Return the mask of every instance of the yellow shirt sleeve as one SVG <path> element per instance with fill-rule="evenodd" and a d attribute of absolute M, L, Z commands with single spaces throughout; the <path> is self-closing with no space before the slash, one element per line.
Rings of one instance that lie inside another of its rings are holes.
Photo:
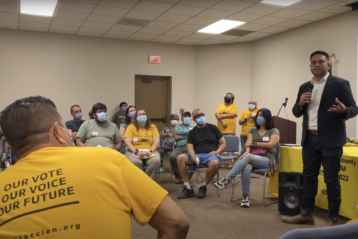
<path fill-rule="evenodd" d="M 150 220 L 157 209 L 160 205 L 163 200 L 168 193 L 167 191 L 160 186 L 126 158 L 124 158 L 122 166 L 122 177 L 127 193 L 127 198 L 132 210 L 133 216 L 137 223 L 143 226 L 147 224 Z"/>
<path fill-rule="evenodd" d="M 244 118 L 245 110 L 243 111 L 242 112 L 239 118 L 240 121 L 244 120 Z"/>
<path fill-rule="evenodd" d="M 235 104 L 233 104 L 232 113 L 230 114 L 234 114 L 238 115 L 237 105 Z"/>
<path fill-rule="evenodd" d="M 135 126 L 131 124 L 131 125 L 128 126 L 125 132 L 124 137 L 131 138 L 133 138 L 135 127 Z"/>
<path fill-rule="evenodd" d="M 155 137 L 159 137 L 159 132 L 157 128 L 154 124 L 151 124 L 152 132 L 152 136 Z"/>
<path fill-rule="evenodd" d="M 220 112 L 221 106 L 220 108 L 221 104 L 220 104 L 217 108 L 216 113 L 219 114 Z"/>

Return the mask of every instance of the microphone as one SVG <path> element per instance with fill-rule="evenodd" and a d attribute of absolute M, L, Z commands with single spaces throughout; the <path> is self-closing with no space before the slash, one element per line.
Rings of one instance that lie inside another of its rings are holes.
<path fill-rule="evenodd" d="M 286 107 L 288 100 L 288 98 L 285 98 L 285 103 L 283 103 L 284 107 Z"/>
<path fill-rule="evenodd" d="M 312 91 L 314 87 L 314 86 L 311 82 L 308 87 L 308 92 L 312 93 Z"/>

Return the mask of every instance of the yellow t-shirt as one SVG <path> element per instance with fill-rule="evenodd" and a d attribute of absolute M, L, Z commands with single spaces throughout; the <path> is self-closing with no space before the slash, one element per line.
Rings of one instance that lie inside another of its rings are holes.
<path fill-rule="evenodd" d="M 159 137 L 159 133 L 156 126 L 153 124 L 151 124 L 149 129 L 148 130 L 144 129 L 139 129 L 139 132 L 136 128 L 135 125 L 132 124 L 128 126 L 124 135 L 125 138 L 132 138 L 132 142 L 133 146 L 137 149 L 150 149 L 153 143 L 153 137 Z"/>
<path fill-rule="evenodd" d="M 255 118 L 250 118 L 247 122 L 242 125 L 241 132 L 240 136 L 247 136 L 250 129 L 255 126 Z M 258 114 L 256 113 L 260 110 L 259 109 L 255 109 L 251 111 L 252 110 L 247 109 L 243 110 L 239 118 L 239 121 L 241 121 L 245 118 L 253 113 L 254 113 Z"/>
<path fill-rule="evenodd" d="M 72 147 L 47 147 L 30 154 L 0 174 L 0 239 L 24 238 L 59 239 L 65 239 L 131 238 L 131 219 L 132 215 L 139 224 L 143 225 L 147 224 L 167 193 L 154 181 L 149 178 L 145 173 L 130 162 L 125 156 L 110 148 Z"/>
<path fill-rule="evenodd" d="M 223 119 L 227 125 L 227 129 L 226 127 L 225 129 L 222 122 L 218 120 L 217 123 L 219 130 L 224 134 L 235 134 L 236 132 L 236 117 L 234 118 L 223 118 Z M 228 106 L 227 106 L 224 104 L 220 104 L 217 109 L 216 113 L 220 115 L 234 114 L 238 115 L 237 107 L 236 104 L 232 104 Z"/>

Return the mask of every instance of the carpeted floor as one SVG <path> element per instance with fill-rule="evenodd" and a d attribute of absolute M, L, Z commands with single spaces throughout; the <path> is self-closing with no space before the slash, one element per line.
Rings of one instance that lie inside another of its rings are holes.
<path fill-rule="evenodd" d="M 170 183 L 170 172 L 165 172 L 161 174 L 161 186 L 169 192 L 169 196 L 180 206 L 188 217 L 191 224 L 187 239 L 225 239 L 234 238 L 257 239 L 261 238 L 270 239 L 276 239 L 286 232 L 293 229 L 319 227 L 324 223 L 327 211 L 322 209 L 316 208 L 315 215 L 315 226 L 297 225 L 284 224 L 281 220 L 282 215 L 278 211 L 277 203 L 265 208 L 262 201 L 262 192 L 263 180 L 253 179 L 251 183 L 251 191 L 250 195 L 251 207 L 245 208 L 240 208 L 240 201 L 230 202 L 232 189 L 231 185 L 226 189 L 221 191 L 221 197 L 218 197 L 213 182 L 208 186 L 207 195 L 205 199 L 199 199 L 195 197 L 186 199 L 178 200 L 177 197 L 182 190 L 182 185 Z M 132 238 L 145 239 L 152 238 L 156 238 L 156 231 L 148 225 L 142 227 L 133 220 L 132 227 Z M 205 176 L 205 170 L 201 175 L 201 184 L 196 183 L 194 174 L 192 182 L 196 194 L 201 185 Z M 235 187 L 236 196 L 241 196 L 241 183 Z M 227 169 L 220 169 L 220 178 L 230 171 Z M 339 220 L 339 224 L 347 223 L 348 219 L 341 217 Z M 266 197 L 274 199 L 271 195 L 266 194 Z M 168 169 L 168 164 L 164 166 Z"/>

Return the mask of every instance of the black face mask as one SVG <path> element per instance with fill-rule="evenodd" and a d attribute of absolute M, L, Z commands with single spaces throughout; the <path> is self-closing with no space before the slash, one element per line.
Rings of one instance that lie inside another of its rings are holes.
<path fill-rule="evenodd" d="M 224 100 L 225 103 L 231 103 L 231 99 L 229 97 L 225 97 Z"/>

